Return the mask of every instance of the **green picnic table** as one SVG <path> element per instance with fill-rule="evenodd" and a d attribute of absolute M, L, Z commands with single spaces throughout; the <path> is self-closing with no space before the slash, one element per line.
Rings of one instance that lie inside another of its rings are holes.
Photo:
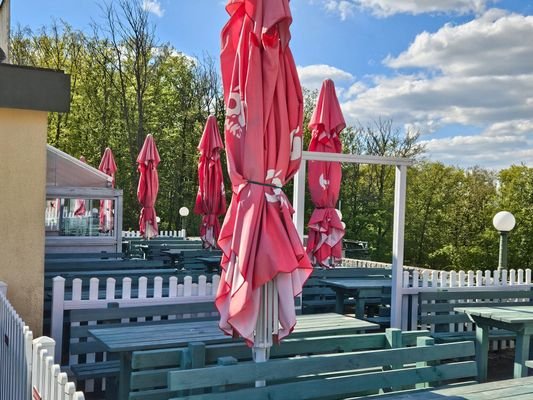
<path fill-rule="evenodd" d="M 156 323 L 137 326 L 131 326 L 127 325 L 110 328 L 90 329 L 89 334 L 102 344 L 106 351 L 120 357 L 120 371 L 118 389 L 118 400 L 127 400 L 130 389 L 129 384 L 129 377 L 131 373 L 131 355 L 133 351 L 165 348 L 184 347 L 193 342 L 202 342 L 207 345 L 214 344 L 229 343 L 233 341 L 239 341 L 243 339 L 234 339 L 226 335 L 219 329 L 217 320 L 204 321 L 167 323 Z M 290 337 L 309 337 L 358 333 L 379 328 L 377 324 L 334 313 L 303 315 L 297 316 L 297 325 Z"/>
<path fill-rule="evenodd" d="M 533 377 L 503 380 L 480 384 L 452 385 L 448 387 L 430 389 L 404 393 L 393 393 L 377 396 L 372 396 L 368 399 L 377 400 L 476 400 L 501 400 L 505 399 L 522 400 L 526 400 L 533 399 Z"/>
<path fill-rule="evenodd" d="M 389 294 L 392 283 L 392 279 L 388 278 L 374 279 L 365 278 L 347 279 L 332 279 L 327 278 L 319 280 L 336 292 L 336 312 L 342 314 L 344 310 L 344 302 L 346 297 L 353 297 L 356 302 L 356 309 L 355 316 L 358 318 L 363 318 L 366 303 L 366 299 L 373 298 L 379 298 L 386 294 L 387 290 Z"/>
<path fill-rule="evenodd" d="M 460 307 L 454 308 L 454 311 L 467 314 L 471 321 L 476 324 L 476 358 L 478 365 L 478 381 L 483 382 L 487 381 L 488 354 L 489 340 L 489 331 L 491 327 L 508 330 L 516 333 L 516 339 L 514 369 L 514 378 L 518 378 L 527 376 L 527 369 L 526 362 L 529 358 L 530 340 L 533 333 L 533 306 L 506 306 L 503 302 L 501 306 L 481 307 Z"/>

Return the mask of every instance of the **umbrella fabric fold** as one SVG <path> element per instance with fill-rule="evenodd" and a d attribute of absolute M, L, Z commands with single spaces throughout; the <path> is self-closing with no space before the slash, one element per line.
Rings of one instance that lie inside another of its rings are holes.
<path fill-rule="evenodd" d="M 99 221 L 99 231 L 103 233 L 111 232 L 113 229 L 114 220 L 113 217 L 113 200 L 100 200 Z M 115 176 L 117 168 L 112 151 L 108 146 L 105 150 L 98 168 L 100 171 L 112 177 L 112 187 L 115 188 Z"/>
<path fill-rule="evenodd" d="M 335 207 L 339 197 L 342 174 L 340 162 L 309 161 L 308 166 L 308 183 L 311 196 L 315 209 L 312 214 L 308 226 L 309 230 L 308 235 L 307 252 L 313 263 L 325 267 L 329 267 L 340 261 L 342 254 L 342 241 L 345 231 L 338 212 Z M 308 151 L 340 153 L 343 149 L 338 135 L 346 126 L 335 91 L 334 82 L 328 79 L 323 82 L 316 106 L 309 124 L 309 128 L 312 132 L 312 136 Z"/>
<path fill-rule="evenodd" d="M 74 211 L 74 215 L 77 216 L 81 217 L 85 216 L 87 210 L 86 209 L 86 203 L 85 199 L 77 199 L 75 200 Z M 83 163 L 87 163 L 87 162 L 84 156 L 80 156 L 79 160 L 83 162 Z"/>
<path fill-rule="evenodd" d="M 141 234 L 146 238 L 151 238 L 158 235 L 158 227 L 156 219 L 156 212 L 154 208 L 157 196 L 159 185 L 157 167 L 160 162 L 160 157 L 158 152 L 152 134 L 146 136 L 141 150 L 137 158 L 138 170 L 140 174 L 137 192 L 137 196 L 138 200 L 142 206 L 139 222 L 140 230 Z"/>
<path fill-rule="evenodd" d="M 268 349 L 272 343 L 288 335 L 296 324 L 294 297 L 299 294 L 305 281 L 313 270 L 292 220 L 293 209 L 282 188 L 298 170 L 301 162 L 302 139 L 303 97 L 294 61 L 288 45 L 290 38 L 289 27 L 292 21 L 288 0 L 229 0 L 226 7 L 230 17 L 222 32 L 221 66 L 226 110 L 225 133 L 228 168 L 232 186 L 232 199 L 222 227 L 218 243 L 223 252 L 221 280 L 216 299 L 216 304 L 221 316 L 220 327 L 227 335 L 242 336 L 253 349 Z"/>
<path fill-rule="evenodd" d="M 197 214 L 203 215 L 200 227 L 200 234 L 204 248 L 216 248 L 220 227 L 218 216 L 223 215 L 226 211 L 226 202 L 221 163 L 220 158 L 220 153 L 224 148 L 220 135 L 216 119 L 213 115 L 209 115 L 198 148 L 201 154 L 199 159 L 198 172 L 199 186 L 194 211 Z"/>

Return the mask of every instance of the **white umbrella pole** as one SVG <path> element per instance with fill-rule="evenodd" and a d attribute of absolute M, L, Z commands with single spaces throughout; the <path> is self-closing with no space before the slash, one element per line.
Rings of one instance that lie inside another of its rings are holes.
<path fill-rule="evenodd" d="M 272 344 L 272 338 L 273 334 L 278 334 L 278 297 L 277 288 L 275 282 L 271 281 L 261 287 L 261 293 L 260 308 L 256 326 L 255 337 L 253 349 L 253 358 L 256 363 L 265 362 L 269 359 L 269 355 Z M 257 380 L 255 386 L 262 387 L 266 386 L 266 380 Z"/>

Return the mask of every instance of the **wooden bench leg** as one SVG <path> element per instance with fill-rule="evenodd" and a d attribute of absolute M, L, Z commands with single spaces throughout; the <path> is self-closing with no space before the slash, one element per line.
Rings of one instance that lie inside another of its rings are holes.
<path fill-rule="evenodd" d="M 489 327 L 476 325 L 476 334 L 475 338 L 476 344 L 476 358 L 478 366 L 478 382 L 486 382 L 487 378 L 488 363 L 489 331 Z"/>
<path fill-rule="evenodd" d="M 356 310 L 355 317 L 360 319 L 364 318 L 365 312 L 365 307 L 366 303 L 364 299 L 361 298 L 357 298 L 356 301 Z"/>
<path fill-rule="evenodd" d="M 514 367 L 514 371 L 513 378 L 519 378 L 524 377 L 528 375 L 528 369 L 525 364 L 529 357 L 529 351 L 531 335 L 517 334 L 516 338 L 515 355 Z"/>
<path fill-rule="evenodd" d="M 336 301 L 335 312 L 339 314 L 344 314 L 344 292 L 341 290 L 337 290 L 336 293 Z"/>
<path fill-rule="evenodd" d="M 118 397 L 114 397 L 120 400 L 127 400 L 129 396 L 130 387 L 131 365 L 131 352 L 120 352 L 120 364 L 121 366 L 119 375 L 118 390 Z M 108 389 L 106 387 L 106 395 Z"/>
<path fill-rule="evenodd" d="M 434 338 L 428 337 L 418 337 L 417 340 L 417 346 L 433 346 L 435 343 Z M 426 388 L 434 386 L 438 386 L 440 384 L 437 382 L 424 382 L 422 383 L 416 384 L 416 388 L 419 389 Z M 436 361 L 429 362 L 423 361 L 425 362 L 417 362 L 416 365 L 417 368 L 421 367 L 432 366 L 436 365 Z"/>

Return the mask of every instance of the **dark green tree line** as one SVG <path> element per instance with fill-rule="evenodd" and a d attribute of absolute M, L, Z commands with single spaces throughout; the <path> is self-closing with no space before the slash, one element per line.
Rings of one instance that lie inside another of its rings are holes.
<path fill-rule="evenodd" d="M 147 133 L 154 134 L 162 160 L 159 167 L 160 189 L 156 207 L 163 230 L 182 228 L 178 208 L 185 206 L 192 210 L 197 190 L 197 148 L 206 118 L 211 113 L 216 116 L 223 135 L 224 109 L 220 79 L 216 61 L 208 57 L 194 58 L 183 54 L 168 44 L 158 43 L 150 20 L 138 1 L 119 0 L 103 8 L 103 18 L 93 25 L 92 33 L 81 32 L 61 21 L 36 31 L 19 28 L 12 34 L 11 55 L 13 63 L 63 70 L 71 75 L 71 111 L 65 114 L 49 113 L 48 142 L 75 157 L 84 156 L 92 166 L 97 166 L 107 145 L 113 149 L 118 167 L 117 186 L 124 190 L 124 228 L 136 229 L 140 207 L 136 198 L 138 175 L 135 159 Z M 388 120 L 379 120 L 369 125 L 348 126 L 340 135 L 345 153 L 392 157 L 409 157 L 417 162 L 408 169 L 405 235 L 405 264 L 444 269 L 460 269 L 495 268 L 497 264 L 498 234 L 492 226 L 492 216 L 504 208 L 516 215 L 517 225 L 509 237 L 509 267 L 533 267 L 533 169 L 525 166 L 513 166 L 497 173 L 480 168 L 463 169 L 423 160 L 424 149 L 418 142 L 419 132 L 399 130 Z M 339 205 L 346 225 L 346 238 L 367 241 L 372 249 L 372 259 L 387 262 L 391 261 L 395 167 L 383 165 L 344 164 Z M 307 127 L 318 93 L 304 90 L 304 149 L 308 146 L 311 134 Z M 199 218 L 190 213 L 186 228 L 193 235 L 198 233 Z M 308 219 L 314 207 L 307 192 L 305 214 Z M 284 190 L 292 198 L 292 180 Z M 225 179 L 228 196 L 231 189 L 227 175 Z"/>

